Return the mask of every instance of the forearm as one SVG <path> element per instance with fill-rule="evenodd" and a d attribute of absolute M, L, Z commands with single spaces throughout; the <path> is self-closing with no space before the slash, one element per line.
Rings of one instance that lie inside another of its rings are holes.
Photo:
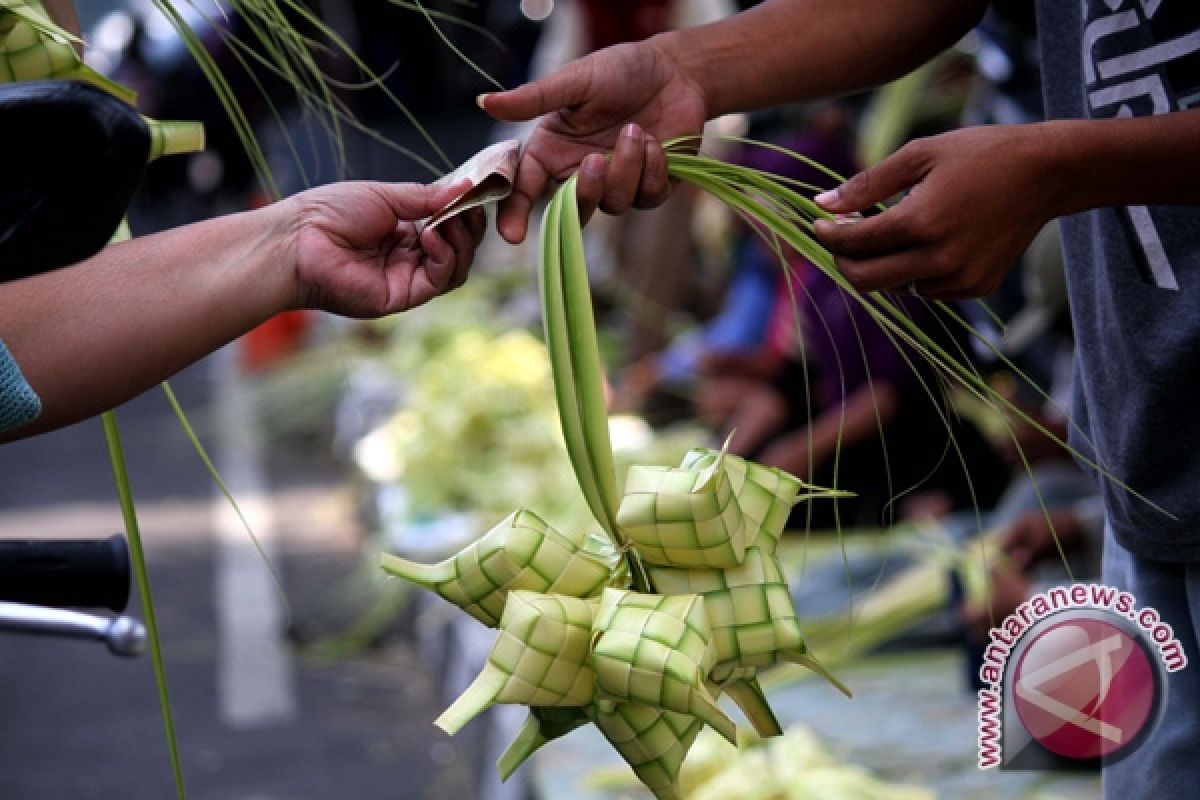
<path fill-rule="evenodd" d="M 953 44 L 979 21 L 988 3 L 984 0 L 772 0 L 722 22 L 660 35 L 653 42 L 680 65 L 705 96 L 708 117 L 846 93 L 877 85 L 901 76 Z"/>
<path fill-rule="evenodd" d="M 853 445 L 880 434 L 881 429 L 893 420 L 898 410 L 898 394 L 889 383 L 879 382 L 873 386 L 863 386 L 848 395 L 840 407 L 831 408 L 814 419 L 811 426 L 814 463 L 819 463 L 832 456 L 838 448 Z"/>
<path fill-rule="evenodd" d="M 0 286 L 0 335 L 31 386 L 42 399 L 43 411 L 38 420 L 6 437 L 13 438 L 59 427 L 121 404 L 292 304 L 292 276 L 288 273 L 286 231 L 277 205 L 257 211 L 227 216 L 114 245 L 78 265 Z"/>
<path fill-rule="evenodd" d="M 1040 139 L 1039 151 L 1044 152 L 1047 160 L 1045 172 L 1051 197 L 1050 216 L 1058 216 L 1101 207 L 1132 205 L 1200 205 L 1200 110 L 1189 110 L 1149 117 L 1099 120 L 1058 120 L 1031 126 L 1031 135 Z"/>

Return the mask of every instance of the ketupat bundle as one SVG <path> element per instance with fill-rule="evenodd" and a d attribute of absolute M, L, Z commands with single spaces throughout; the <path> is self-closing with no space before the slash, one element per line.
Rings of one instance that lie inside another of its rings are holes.
<path fill-rule="evenodd" d="M 781 472 L 750 463 L 722 451 L 694 450 L 672 472 L 681 486 L 695 486 L 691 494 L 703 517 L 713 506 L 712 486 L 724 486 L 728 494 L 722 516 L 743 535 L 745 549 L 725 567 L 691 567 L 706 547 L 700 542 L 677 541 L 667 558 L 653 531 L 672 532 L 681 515 L 672 510 L 664 522 L 657 510 L 677 506 L 678 494 L 664 492 L 661 503 L 646 503 L 646 486 L 631 480 L 616 516 L 621 530 L 643 530 L 656 563 L 645 566 L 656 592 L 632 591 L 617 548 L 593 535 L 562 535 L 531 512 L 519 510 L 450 560 L 426 567 L 385 554 L 383 569 L 432 590 L 501 632 L 480 677 L 435 723 L 451 734 L 492 703 L 522 703 L 532 706 L 530 720 L 497 766 L 505 777 L 542 745 L 589 721 L 595 723 L 659 798 L 677 797 L 675 776 L 694 738 L 706 723 L 732 742 L 736 727 L 715 702 L 726 691 L 764 736 L 780 732 L 755 678 L 758 669 L 786 660 L 819 667 L 806 651 L 775 551 L 789 509 L 805 488 L 804 498 L 828 495 Z M 643 545 L 636 541 L 630 546 L 639 554 Z"/>
<path fill-rule="evenodd" d="M 483 675 L 453 706 L 453 730 L 466 721 L 460 711 L 476 712 L 516 694 L 506 691 L 514 680 L 534 687 L 518 698 L 527 699 L 546 688 L 555 705 L 531 705 L 530 718 L 497 765 L 505 778 L 537 748 L 589 721 L 597 726 L 658 798 L 681 798 L 678 770 L 705 723 L 732 740 L 732 725 L 714 702 L 724 691 L 740 706 L 761 736 L 779 735 L 780 728 L 757 679 L 758 670 L 784 660 L 804 664 L 846 691 L 807 651 L 775 551 L 792 504 L 807 499 L 845 495 L 805 485 L 792 476 L 715 450 L 691 451 L 679 468 L 633 467 L 622 500 L 618 501 L 574 178 L 558 190 L 547 207 L 542 226 L 540 286 L 546 337 L 565 445 L 585 500 L 616 552 L 625 556 L 627 575 L 614 575 L 593 619 L 588 658 L 557 664 L 568 674 L 551 678 L 558 689 L 544 683 L 551 667 L 545 658 L 533 658 L 529 674 L 516 675 L 527 663 L 513 654 L 511 638 L 503 638 Z M 807 195 L 817 188 L 688 152 L 689 139 L 667 143 L 669 173 L 715 196 L 757 226 L 778 253 L 789 247 L 807 258 L 867 311 L 911 366 L 910 353 L 987 404 L 1013 407 L 988 387 L 981 376 L 928 336 L 886 294 L 857 292 L 838 271 L 831 255 L 812 237 L 813 221 L 827 215 Z M 562 685 L 577 687 L 588 670 L 596 692 L 590 704 L 563 706 Z M 422 568 L 392 559 L 386 566 L 402 577 Z M 615 609 L 627 599 L 633 613 L 618 620 Z M 530 634 L 521 640 L 529 650 L 542 651 Z M 933 390 L 914 368 L 918 380 L 932 398 Z M 951 312 L 949 317 L 970 330 L 966 322 Z M 674 613 L 661 616 L 664 602 Z"/>
<path fill-rule="evenodd" d="M 496 766 L 505 779 L 540 746 L 589 722 L 594 723 L 658 799 L 681 798 L 678 775 L 687 753 L 705 724 L 734 742 L 736 727 L 716 703 L 724 691 L 741 707 L 760 735 L 777 735 L 781 730 L 756 679 L 758 670 L 785 660 L 805 664 L 829 678 L 807 651 L 775 551 L 788 516 L 796 501 L 844 494 L 811 486 L 779 470 L 751 463 L 724 451 L 700 449 L 689 452 L 679 467 L 631 466 L 622 497 L 618 498 L 573 178 L 551 200 L 542 229 L 541 298 L 557 403 L 567 450 L 583 494 L 606 537 L 579 531 L 561 535 L 530 511 L 518 511 L 458 555 L 438 565 L 418 565 L 386 554 L 381 565 L 391 574 L 425 586 L 501 632 L 481 675 L 435 723 L 451 734 L 494 702 L 529 704 L 531 716 Z"/>

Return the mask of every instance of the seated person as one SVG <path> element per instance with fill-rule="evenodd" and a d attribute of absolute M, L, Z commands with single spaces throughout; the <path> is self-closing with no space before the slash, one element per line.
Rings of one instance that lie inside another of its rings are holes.
<path fill-rule="evenodd" d="M 732 433 L 731 451 L 782 469 L 817 484 L 854 491 L 857 497 L 838 501 L 818 501 L 799 507 L 797 526 L 878 525 L 891 521 L 893 500 L 915 489 L 942 491 L 953 508 L 990 507 L 1007 481 L 1008 469 L 973 425 L 947 410 L 932 371 L 909 351 L 898 347 L 862 306 L 803 258 L 792 259 L 790 287 L 778 297 L 766 347 L 748 357 L 710 357 L 704 365 L 707 374 L 697 393 L 698 416 L 724 433 Z M 901 301 L 913 319 L 934 337 L 945 337 L 945 329 L 935 321 L 931 307 L 913 297 Z"/>

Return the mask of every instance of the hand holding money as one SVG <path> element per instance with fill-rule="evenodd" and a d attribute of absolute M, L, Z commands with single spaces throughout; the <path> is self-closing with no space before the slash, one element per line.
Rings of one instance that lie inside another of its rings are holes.
<path fill-rule="evenodd" d="M 467 210 L 504 199 L 512 192 L 521 146 L 518 140 L 509 140 L 489 146 L 452 172 L 435 182 L 436 187 L 468 183 L 469 187 L 464 193 L 460 194 L 444 208 L 428 220 L 424 227 L 435 227 Z"/>

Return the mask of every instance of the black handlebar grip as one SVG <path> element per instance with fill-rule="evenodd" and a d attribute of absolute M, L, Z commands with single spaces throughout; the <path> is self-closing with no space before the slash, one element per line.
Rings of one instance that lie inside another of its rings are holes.
<path fill-rule="evenodd" d="M 0 540 L 0 600 L 56 607 L 106 608 L 118 612 L 125 610 L 130 592 L 130 565 L 127 545 L 123 536 L 115 535 L 106 539 L 92 540 Z"/>

